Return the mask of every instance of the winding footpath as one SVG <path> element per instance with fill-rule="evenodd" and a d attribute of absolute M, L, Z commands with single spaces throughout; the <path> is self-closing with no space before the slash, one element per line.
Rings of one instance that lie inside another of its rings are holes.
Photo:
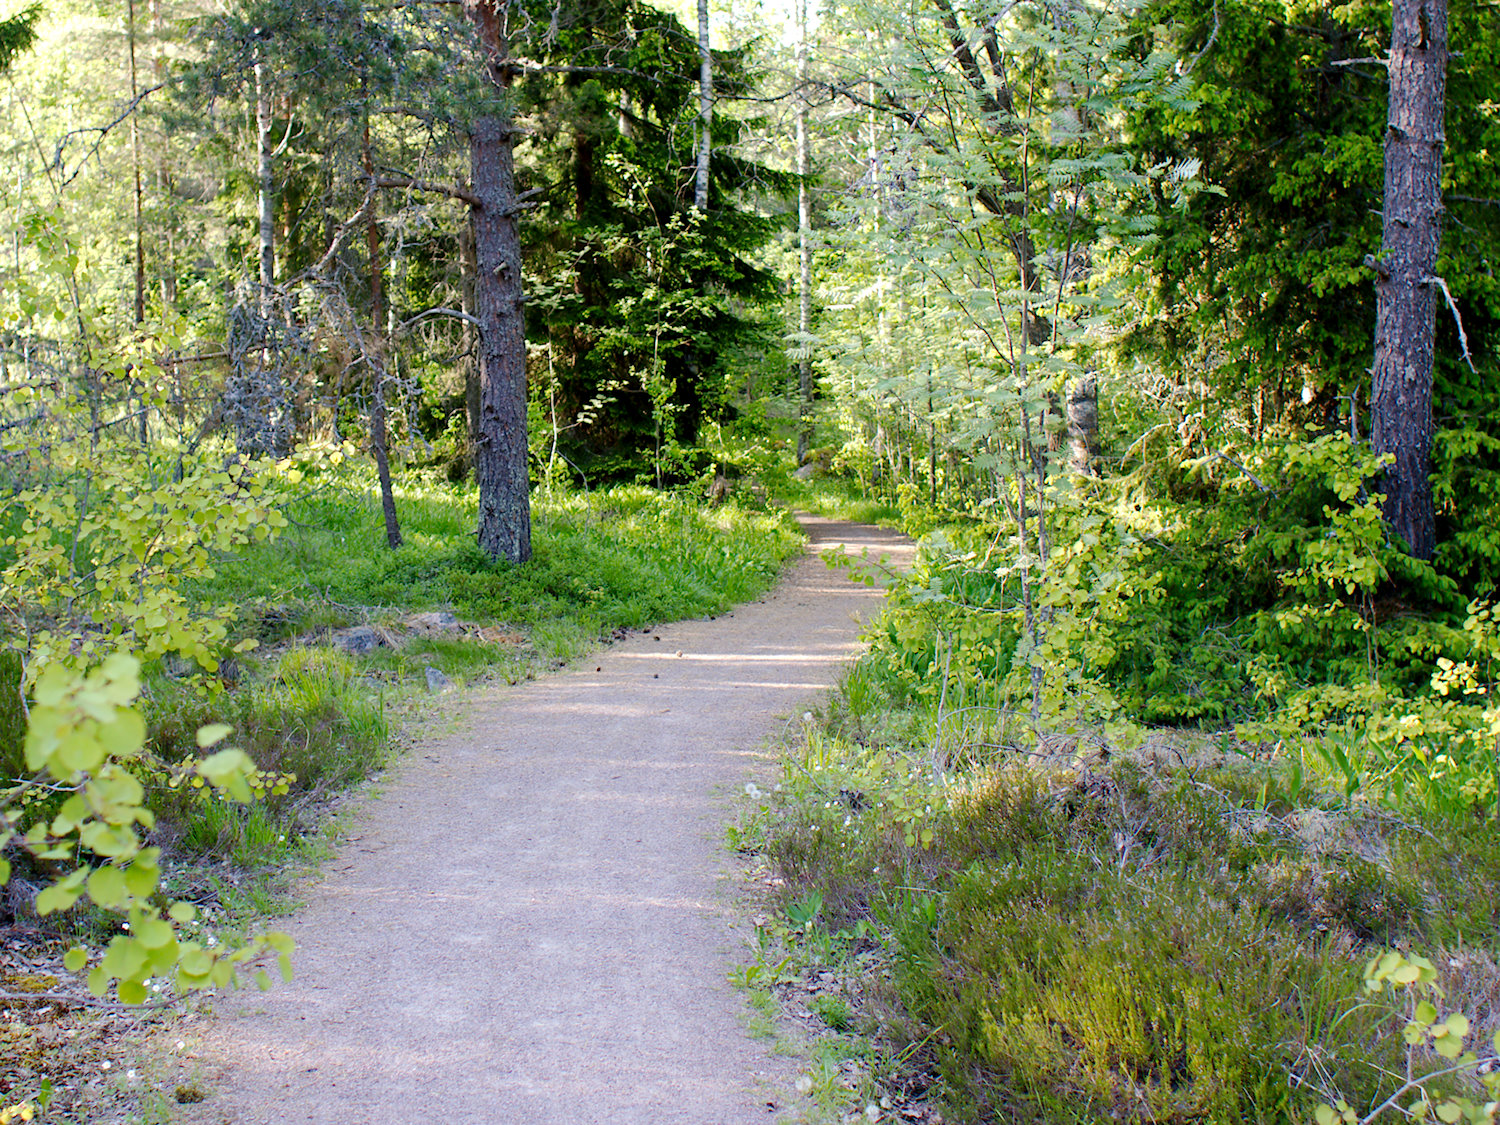
<path fill-rule="evenodd" d="M 351 1124 L 419 1121 L 456 1125 L 734 1125 L 775 1121 L 786 1106 L 794 1069 L 745 1032 L 744 1005 L 725 976 L 743 958 L 748 932 L 721 830 L 731 802 L 747 781 L 769 775 L 765 740 L 829 686 L 857 647 L 858 620 L 878 610 L 880 593 L 826 567 L 817 553 L 839 543 L 904 562 L 910 545 L 882 529 L 804 517 L 811 547 L 767 597 L 712 620 L 689 621 L 630 636 L 570 672 L 473 697 L 459 733 L 418 747 L 367 811 L 287 929 L 297 941 L 296 980 L 267 994 L 241 993 L 224 1001 L 203 1047 L 212 1095 L 192 1112 L 194 1122 Z"/>

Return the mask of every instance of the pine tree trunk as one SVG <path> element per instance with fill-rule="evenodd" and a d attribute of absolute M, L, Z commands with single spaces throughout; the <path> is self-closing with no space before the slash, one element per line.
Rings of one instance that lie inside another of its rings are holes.
<path fill-rule="evenodd" d="M 796 60 L 798 86 L 796 124 L 796 168 L 799 179 L 798 202 L 799 226 L 799 329 L 798 406 L 799 418 L 797 454 L 799 465 L 807 455 L 813 434 L 811 414 L 812 384 L 812 366 L 809 345 L 812 324 L 810 198 L 807 180 L 810 165 L 808 127 L 808 35 L 807 0 L 797 0 L 797 17 L 799 32 Z"/>
<path fill-rule="evenodd" d="M 462 327 L 463 369 L 468 447 L 466 451 L 470 470 L 473 466 L 475 457 L 474 449 L 481 426 L 481 412 L 478 343 L 478 336 L 472 321 L 465 320 Z M 472 217 L 466 216 L 459 234 L 460 289 L 462 311 L 470 317 L 476 317 L 475 297 L 477 266 Z"/>
<path fill-rule="evenodd" d="M 393 550 L 400 547 L 403 541 L 399 526 L 389 465 L 385 394 L 386 379 L 384 325 L 386 316 L 381 251 L 381 235 L 373 203 L 367 223 L 367 241 L 370 277 L 371 315 L 370 344 L 367 357 L 372 383 L 370 411 L 370 439 L 378 476 L 388 546 Z M 374 171 L 368 118 L 364 126 L 363 155 L 366 175 L 373 181 Z"/>
<path fill-rule="evenodd" d="M 711 122 L 714 99 L 712 61 L 709 39 L 709 15 L 708 0 L 698 0 L 698 41 L 700 64 L 700 118 L 699 127 L 700 131 L 695 188 L 695 208 L 701 212 L 706 212 L 708 205 L 709 178 L 711 155 Z"/>
<path fill-rule="evenodd" d="M 1377 265 L 1377 309 L 1372 399 L 1372 445 L 1375 453 L 1395 455 L 1384 480 L 1386 521 L 1418 558 L 1432 559 L 1436 544 L 1430 468 L 1435 311 L 1434 279 L 1441 229 L 1441 165 L 1444 143 L 1444 107 L 1447 58 L 1447 0 L 1393 0 L 1393 37 L 1388 66 L 1390 81 L 1386 141 L 1382 256 Z"/>
<path fill-rule="evenodd" d="M 475 442 L 475 470 L 479 493 L 478 543 L 491 558 L 522 562 L 531 558 L 525 348 L 521 256 L 513 158 L 514 128 L 508 112 L 492 107 L 473 120 L 470 138 L 472 190 L 478 204 L 472 207 L 477 268 L 475 302 L 479 328 L 480 423 Z M 506 42 L 495 0 L 465 0 L 466 13 L 475 26 L 487 56 L 486 68 L 496 97 L 502 97 L 510 84 L 510 73 L 504 65 Z"/>

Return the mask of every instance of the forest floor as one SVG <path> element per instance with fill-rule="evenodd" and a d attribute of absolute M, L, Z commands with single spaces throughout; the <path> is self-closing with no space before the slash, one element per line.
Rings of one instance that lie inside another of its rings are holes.
<path fill-rule="evenodd" d="M 748 1035 L 745 1004 L 726 979 L 727 970 L 746 959 L 750 930 L 733 861 L 723 847 L 723 824 L 744 785 L 771 772 L 767 739 L 800 716 L 858 648 L 858 621 L 876 610 L 882 593 L 825 566 L 817 552 L 842 544 L 899 560 L 910 547 L 893 532 L 807 516 L 810 549 L 766 598 L 720 616 L 635 633 L 568 671 L 532 684 L 484 690 L 465 699 L 451 729 L 423 739 L 357 817 L 336 858 L 284 928 L 297 940 L 296 979 L 267 993 L 241 993 L 221 1000 L 215 1020 L 172 1048 L 200 1102 L 183 1108 L 193 1123 L 327 1122 L 349 1125 L 424 1117 L 451 1125 L 516 1121 L 731 1125 L 778 1120 L 796 1111 L 794 1063 Z"/>

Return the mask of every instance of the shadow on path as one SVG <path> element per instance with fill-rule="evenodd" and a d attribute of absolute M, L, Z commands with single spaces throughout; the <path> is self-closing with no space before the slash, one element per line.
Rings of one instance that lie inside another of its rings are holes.
<path fill-rule="evenodd" d="M 804 516 L 814 553 L 797 562 L 770 596 L 714 619 L 685 622 L 629 637 L 572 672 L 473 698 L 463 732 L 417 750 L 368 812 L 288 928 L 297 942 L 296 980 L 267 994 L 243 994 L 224 1001 L 205 1048 L 222 1087 L 193 1120 L 359 1125 L 420 1120 L 452 1125 L 568 1123 L 724 1125 L 775 1120 L 792 1066 L 745 1036 L 741 1001 L 725 980 L 746 939 L 737 927 L 719 834 L 725 813 L 723 794 L 767 767 L 763 741 L 832 681 L 857 647 L 858 620 L 878 610 L 880 594 L 827 567 L 815 553 L 840 543 L 905 562 L 911 545 L 880 529 Z"/>

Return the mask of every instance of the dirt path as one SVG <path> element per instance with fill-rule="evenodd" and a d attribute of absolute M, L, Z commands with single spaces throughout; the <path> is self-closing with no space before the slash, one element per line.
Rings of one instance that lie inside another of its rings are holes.
<path fill-rule="evenodd" d="M 898 558 L 902 541 L 877 529 L 807 517 L 813 548 L 769 597 L 711 621 L 691 621 L 630 637 L 571 672 L 476 698 L 462 733 L 419 749 L 369 811 L 289 929 L 299 945 L 293 984 L 227 1001 L 205 1047 L 215 1092 L 193 1117 L 206 1123 L 317 1122 L 341 1125 L 421 1120 L 453 1125 L 568 1123 L 734 1125 L 772 1121 L 785 1105 L 792 1067 L 743 1031 L 743 1003 L 725 979 L 746 946 L 720 837 L 727 801 L 754 775 L 768 773 L 762 742 L 827 685 L 856 646 L 855 615 L 873 612 L 880 594 L 825 567 L 815 552 L 840 542 Z"/>

